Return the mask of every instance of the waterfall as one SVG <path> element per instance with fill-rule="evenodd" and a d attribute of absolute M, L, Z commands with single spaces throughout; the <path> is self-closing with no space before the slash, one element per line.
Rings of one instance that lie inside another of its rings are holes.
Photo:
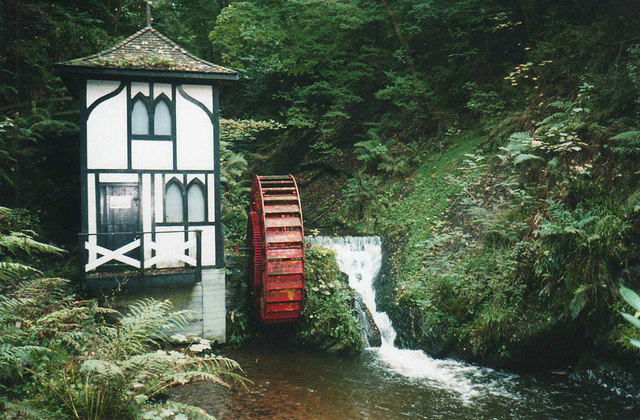
<path fill-rule="evenodd" d="M 368 347 L 367 351 L 373 352 L 383 367 L 395 373 L 408 377 L 426 381 L 443 388 L 459 393 L 464 402 L 484 393 L 507 396 L 513 396 L 503 387 L 512 377 L 487 368 L 482 368 L 450 359 L 444 360 L 432 358 L 420 350 L 398 349 L 395 345 L 396 332 L 388 315 L 384 312 L 379 312 L 376 307 L 374 281 L 380 270 L 382 261 L 382 245 L 379 237 L 311 237 L 305 239 L 309 243 L 326 247 L 335 251 L 340 270 L 349 276 L 349 286 L 357 291 L 372 315 L 381 335 L 382 346 L 375 348 Z"/>

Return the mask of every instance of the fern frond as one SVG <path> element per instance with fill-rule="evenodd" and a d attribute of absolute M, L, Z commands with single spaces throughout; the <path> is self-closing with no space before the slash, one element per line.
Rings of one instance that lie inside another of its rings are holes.
<path fill-rule="evenodd" d="M 161 301 L 157 301 L 151 298 L 147 298 L 136 302 L 129 306 L 127 314 L 120 319 L 120 323 L 119 332 L 116 338 L 115 346 L 128 354 L 135 354 L 144 352 L 148 347 L 154 345 L 158 341 L 165 339 L 169 331 L 185 327 L 190 319 L 192 318 L 191 311 L 173 311 L 173 305 L 169 300 Z"/>
<path fill-rule="evenodd" d="M 3 406 L 6 418 L 17 418 L 27 420 L 35 420 L 59 418 L 59 416 L 55 413 L 43 408 L 34 406 L 30 400 L 17 400 L 11 401 L 4 399 L 0 403 Z"/>
<path fill-rule="evenodd" d="M 239 363 L 234 360 L 221 356 L 208 356 L 198 360 L 198 361 L 206 366 L 212 366 L 212 369 L 216 371 L 225 370 L 231 371 L 238 370 L 242 371 Z"/>
<path fill-rule="evenodd" d="M 67 346 L 73 349 L 77 352 L 81 352 L 87 344 L 87 339 L 86 332 L 82 331 L 72 331 L 59 334 L 60 341 L 64 343 Z M 94 346 L 97 343 L 93 343 Z"/>
<path fill-rule="evenodd" d="M 640 131 L 629 131 L 621 133 L 611 138 L 613 140 L 627 142 L 640 143 Z"/>
<path fill-rule="evenodd" d="M 0 365 L 24 365 L 31 364 L 36 362 L 36 355 L 52 352 L 52 350 L 48 348 L 40 346 L 31 345 L 15 346 L 8 343 L 0 344 Z"/>
<path fill-rule="evenodd" d="M 55 246 L 37 241 L 29 234 L 22 232 L 12 232 L 7 235 L 0 235 L 0 247 L 7 248 L 8 252 L 15 255 L 19 251 L 23 251 L 29 254 L 33 251 L 44 253 L 57 254 L 61 254 L 67 251 Z"/>
<path fill-rule="evenodd" d="M 566 112 L 570 110 L 573 106 L 573 102 L 568 100 L 562 101 L 564 100 L 560 100 L 549 103 L 548 107 L 551 108 L 558 109 Z"/>
<path fill-rule="evenodd" d="M 73 327 L 73 323 L 78 321 L 80 319 L 87 319 L 90 311 L 89 307 L 84 307 L 80 307 L 70 308 L 66 307 L 56 311 L 50 312 L 39 318 L 38 318 L 37 322 L 39 325 L 51 327 L 64 324 L 66 328 Z"/>
<path fill-rule="evenodd" d="M 584 309 L 589 301 L 589 297 L 588 292 L 592 290 L 592 286 L 582 284 L 574 291 L 574 295 L 570 303 L 569 308 L 573 319 L 576 319 Z"/>
<path fill-rule="evenodd" d="M 509 139 L 513 141 L 518 141 L 529 142 L 534 139 L 533 138 L 530 133 L 526 132 L 515 132 L 510 135 Z"/>
<path fill-rule="evenodd" d="M 15 285 L 19 281 L 23 279 L 28 276 L 40 276 L 44 273 L 36 269 L 27 265 L 19 263 L 7 262 L 0 262 L 0 282 L 5 283 L 11 285 Z"/>
<path fill-rule="evenodd" d="M 70 282 L 69 280 L 60 278 L 38 278 L 30 281 L 21 283 L 15 292 L 14 291 L 15 296 L 24 297 L 42 297 L 44 293 L 51 299 L 55 299 L 62 300 L 66 295 L 66 291 L 69 286 Z"/>
<path fill-rule="evenodd" d="M 620 286 L 620 293 L 624 300 L 630 305 L 637 311 L 640 312 L 640 297 L 634 291 L 623 286 Z"/>
<path fill-rule="evenodd" d="M 87 375 L 94 375 L 107 377 L 112 376 L 123 376 L 123 370 L 116 364 L 105 360 L 93 359 L 88 359 L 83 362 L 79 369 L 80 373 Z"/>
<path fill-rule="evenodd" d="M 8 296 L 0 295 L 0 311 L 1 317 L 13 316 L 23 312 L 25 308 L 31 307 L 36 300 L 32 298 L 17 297 L 13 296 Z M 0 335 L 0 341 L 3 339 Z"/>
<path fill-rule="evenodd" d="M 168 382 L 171 383 L 185 384 L 194 381 L 207 381 L 226 388 L 230 387 L 228 383 L 226 382 L 217 374 L 204 371 L 190 370 L 187 371 L 174 373 L 168 376 Z"/>
<path fill-rule="evenodd" d="M 557 112 L 545 118 L 540 122 L 540 126 L 544 126 L 555 125 L 559 123 L 564 122 L 569 118 L 569 115 L 564 112 Z"/>
<path fill-rule="evenodd" d="M 522 153 L 516 155 L 513 160 L 515 164 L 519 164 L 527 161 L 536 160 L 544 160 L 539 156 L 531 154 Z"/>
<path fill-rule="evenodd" d="M 640 131 L 629 131 L 618 134 L 610 139 L 617 143 L 617 146 L 612 148 L 612 150 L 619 153 L 636 152 L 640 150 Z"/>
<path fill-rule="evenodd" d="M 96 314 L 107 315 L 113 315 L 122 316 L 122 314 L 117 310 L 110 308 L 99 306 L 95 306 L 94 310 Z"/>

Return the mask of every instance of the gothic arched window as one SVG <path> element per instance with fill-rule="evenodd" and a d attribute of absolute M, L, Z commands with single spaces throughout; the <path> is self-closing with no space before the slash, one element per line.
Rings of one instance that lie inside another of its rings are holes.
<path fill-rule="evenodd" d="M 132 127 L 131 132 L 134 135 L 149 135 L 149 114 L 147 106 L 145 102 L 141 99 L 137 99 L 134 103 L 131 116 L 131 123 Z"/>
<path fill-rule="evenodd" d="M 139 92 L 133 99 L 133 105 L 131 109 L 131 134 L 135 140 L 172 140 L 173 125 L 172 102 L 163 92 L 154 100 Z"/>
<path fill-rule="evenodd" d="M 155 104 L 154 115 L 154 135 L 159 136 L 171 136 L 172 121 L 171 114 L 169 107 L 165 99 L 161 99 Z"/>
<path fill-rule="evenodd" d="M 181 183 L 175 178 L 172 178 L 167 185 L 165 196 L 165 222 L 170 223 L 180 223 L 184 221 L 184 207 L 183 188 Z"/>
<path fill-rule="evenodd" d="M 205 222 L 205 202 L 204 185 L 199 180 L 195 179 L 188 185 L 187 196 L 188 222 Z"/>

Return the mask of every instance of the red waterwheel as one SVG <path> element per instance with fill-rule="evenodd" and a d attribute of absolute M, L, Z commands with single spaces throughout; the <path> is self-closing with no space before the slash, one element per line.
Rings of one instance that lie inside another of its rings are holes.
<path fill-rule="evenodd" d="M 256 306 L 264 323 L 296 322 L 300 315 L 304 293 L 304 265 L 305 259 L 303 221 L 299 194 L 296 182 L 292 175 L 284 176 L 256 176 L 252 184 L 247 240 L 252 252 L 250 257 L 253 288 Z"/>

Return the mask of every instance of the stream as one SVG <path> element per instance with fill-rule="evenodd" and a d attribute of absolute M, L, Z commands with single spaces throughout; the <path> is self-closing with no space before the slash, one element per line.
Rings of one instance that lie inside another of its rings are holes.
<path fill-rule="evenodd" d="M 294 419 L 390 419 L 397 418 L 452 419 L 483 418 L 492 419 L 515 418 L 520 419 L 563 418 L 578 419 L 640 419 L 640 391 L 624 381 L 629 379 L 609 375 L 605 379 L 592 372 L 577 376 L 562 371 L 541 376 L 518 375 L 448 359 L 433 359 L 420 350 L 399 349 L 395 345 L 396 332 L 386 312 L 377 312 L 373 282 L 381 266 L 382 253 L 381 242 L 378 237 L 318 237 L 306 239 L 309 243 L 335 249 L 340 269 L 348 275 L 350 286 L 360 294 L 380 331 L 382 343 L 381 347 L 368 347 L 359 357 L 336 356 L 275 343 L 227 351 L 225 355 L 238 361 L 253 384 L 244 389 L 225 390 L 207 383 L 194 383 L 179 388 L 172 399 L 200 406 L 220 419 L 261 418 Z"/>

